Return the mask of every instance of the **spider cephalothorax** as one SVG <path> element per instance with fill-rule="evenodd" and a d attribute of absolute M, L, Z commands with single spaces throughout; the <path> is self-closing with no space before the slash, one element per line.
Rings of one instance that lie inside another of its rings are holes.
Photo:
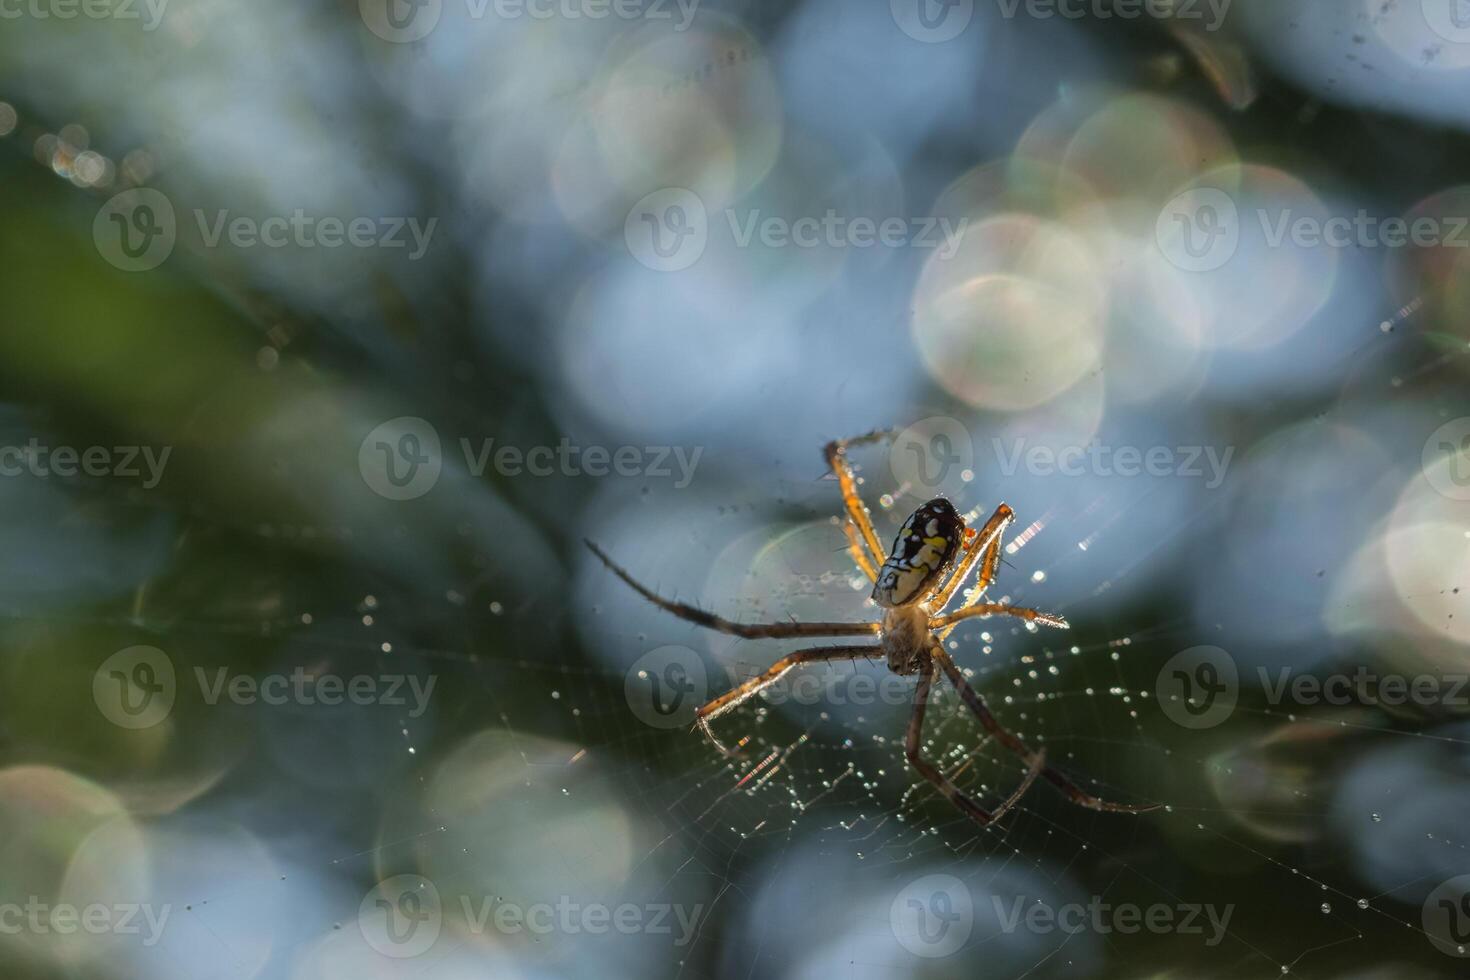
<path fill-rule="evenodd" d="M 906 757 L 916 770 L 965 813 L 984 825 L 1013 807 L 1038 776 L 1047 780 L 1077 804 L 1096 810 L 1137 813 L 1157 808 L 1110 803 L 1084 791 L 1063 774 L 1045 764 L 1045 750 L 1034 751 L 996 719 L 941 644 L 960 621 L 1002 614 L 1061 629 L 1069 628 L 1063 618 L 1010 604 L 979 602 L 998 572 L 1003 533 L 1015 515 L 1003 502 L 978 532 L 967 530 L 965 521 L 945 498 L 932 499 L 909 516 L 887 556 L 882 550 L 868 511 L 857 494 L 856 481 L 846 456 L 848 446 L 879 441 L 891 433 L 875 432 L 855 439 L 828 443 L 824 455 L 841 488 L 847 519 L 843 527 L 851 558 L 874 586 L 871 598 L 883 610 L 880 622 L 741 624 L 663 597 L 638 582 L 589 541 L 588 546 L 616 575 L 658 607 L 703 626 L 746 638 L 835 637 L 875 637 L 880 645 L 848 645 L 807 648 L 787 654 L 768 669 L 697 709 L 697 724 L 716 745 L 727 752 L 710 729 L 710 722 L 770 685 L 800 664 L 871 657 L 881 651 L 894 673 L 919 676 L 905 742 Z M 1026 772 L 1018 788 L 991 812 L 981 807 L 920 753 L 922 726 L 933 685 L 941 670 L 988 733 L 1027 764 Z M 977 581 L 953 613 L 943 612 L 975 569 Z"/>

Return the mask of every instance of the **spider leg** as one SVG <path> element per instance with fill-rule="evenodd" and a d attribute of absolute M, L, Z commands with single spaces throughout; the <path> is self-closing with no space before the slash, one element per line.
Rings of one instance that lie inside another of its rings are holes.
<path fill-rule="evenodd" d="M 961 697 L 977 716 L 983 727 L 1007 748 L 1025 760 L 1035 763 L 1042 753 L 1034 751 L 999 722 L 989 710 L 982 699 L 967 682 L 951 657 L 937 646 L 930 652 Z M 1127 813 L 1142 813 L 1160 808 L 1161 804 L 1133 805 L 1118 804 L 1103 800 L 1086 792 L 1052 767 L 1043 767 L 1039 774 L 1062 792 L 1075 804 L 1098 811 Z"/>
<path fill-rule="evenodd" d="M 931 618 L 930 629 L 945 629 L 945 636 L 951 628 L 961 621 L 972 618 L 984 618 L 994 615 L 1004 615 L 1014 617 L 1059 629 L 1070 629 L 1069 623 L 1062 617 L 1028 608 L 995 603 L 984 603 L 967 607 L 950 614 Z"/>
<path fill-rule="evenodd" d="M 876 582 L 877 574 L 873 564 L 865 550 L 859 531 L 852 520 L 848 518 L 843 524 L 843 530 L 848 542 L 847 549 L 851 557 L 870 582 Z"/>
<path fill-rule="evenodd" d="M 857 437 L 830 441 L 824 449 L 825 458 L 831 470 L 838 480 L 847 514 L 870 551 L 875 566 L 883 564 L 886 554 L 878 539 L 867 508 L 857 492 L 856 480 L 846 456 L 848 447 L 873 443 L 893 436 L 892 430 L 876 430 Z"/>
<path fill-rule="evenodd" d="M 741 624 L 720 617 L 691 605 L 665 599 L 635 580 L 628 572 L 616 564 L 596 545 L 586 540 L 587 546 L 611 571 L 651 603 L 681 618 L 720 632 L 747 638 L 782 638 L 802 636 L 874 636 L 881 630 L 878 623 L 797 622 L 765 624 Z"/>
<path fill-rule="evenodd" d="M 915 694 L 914 709 L 908 724 L 905 742 L 906 759 L 927 780 L 936 786 L 945 797 L 982 826 L 989 824 L 1003 815 L 1016 804 L 1044 770 L 1045 758 L 1044 751 L 1028 758 L 1029 770 L 1017 789 L 993 811 L 987 811 L 955 786 L 953 782 L 920 755 L 920 745 L 923 722 L 932 685 L 938 672 L 930 664 L 921 675 Z"/>
<path fill-rule="evenodd" d="M 696 724 L 719 750 L 727 756 L 734 755 L 714 734 L 710 726 L 711 721 L 736 707 L 776 681 L 796 666 L 808 663 L 869 657 L 880 648 L 870 646 L 834 646 L 797 650 L 782 657 L 759 675 L 749 679 L 699 708 L 696 713 Z"/>
<path fill-rule="evenodd" d="M 979 578 L 965 605 L 970 605 L 980 597 L 994 580 L 999 561 L 1003 533 L 1016 516 L 1008 505 L 1001 503 L 996 510 L 965 548 L 956 564 L 955 572 L 936 592 L 929 604 L 930 609 L 942 612 L 979 561 L 980 565 Z"/>

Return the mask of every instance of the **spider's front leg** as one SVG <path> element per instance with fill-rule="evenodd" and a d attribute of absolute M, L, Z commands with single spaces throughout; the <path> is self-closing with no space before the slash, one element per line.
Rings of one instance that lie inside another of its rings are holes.
<path fill-rule="evenodd" d="M 1014 511 L 1002 502 L 985 524 L 970 540 L 955 563 L 955 572 L 936 592 L 929 605 L 935 612 L 942 612 L 979 561 L 980 569 L 976 584 L 965 605 L 969 605 L 978 600 L 994 580 L 998 568 L 1004 531 L 1015 519 Z"/>
<path fill-rule="evenodd" d="M 906 757 L 911 765 L 927 780 L 933 784 L 955 805 L 982 826 L 989 824 L 1003 815 L 1017 803 L 1044 770 L 1045 762 L 1044 750 L 1029 760 L 1030 765 L 1026 775 L 1016 790 L 993 811 L 987 811 L 962 791 L 948 778 L 920 755 L 923 722 L 931 690 L 938 668 L 929 664 L 922 673 L 915 693 L 914 709 L 909 722 L 905 741 Z"/>
<path fill-rule="evenodd" d="M 1029 608 L 996 603 L 984 603 L 968 606 L 951 614 L 935 617 L 930 620 L 930 629 L 943 630 L 938 638 L 943 639 L 955 625 L 964 620 L 972 618 L 985 618 L 995 615 L 1009 616 L 1059 629 L 1069 629 L 1070 625 L 1067 620 L 1059 616 Z"/>
<path fill-rule="evenodd" d="M 869 444 L 893 437 L 894 430 L 876 430 L 857 437 L 830 441 L 824 449 L 824 456 L 832 473 L 838 480 L 849 522 L 844 529 L 849 541 L 848 549 L 854 560 L 871 580 L 876 580 L 876 569 L 883 564 L 886 554 L 878 538 L 868 510 L 858 493 L 856 479 L 846 455 L 848 447 Z"/>
<path fill-rule="evenodd" d="M 872 657 L 881 648 L 869 646 L 838 646 L 812 648 L 795 651 L 781 658 L 766 670 L 699 708 L 696 714 L 696 725 L 725 756 L 734 756 L 738 754 L 725 746 L 713 733 L 710 722 L 774 683 L 794 667 L 808 663 Z"/>

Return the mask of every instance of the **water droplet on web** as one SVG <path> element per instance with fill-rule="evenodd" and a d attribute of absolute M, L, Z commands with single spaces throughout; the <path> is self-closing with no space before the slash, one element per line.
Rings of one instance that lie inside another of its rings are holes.
<path fill-rule="evenodd" d="M 1045 582 L 1047 576 L 1045 571 L 1039 569 L 1034 571 L 1031 577 L 1032 582 L 1037 583 Z"/>
<path fill-rule="evenodd" d="M 1374 822 L 1381 822 L 1382 818 L 1380 814 L 1376 813 L 1371 813 L 1371 820 Z"/>
<path fill-rule="evenodd" d="M 1369 901 L 1365 898 L 1361 898 L 1357 900 L 1356 904 L 1359 909 L 1363 909 L 1365 910 L 1369 908 Z"/>
<path fill-rule="evenodd" d="M 1320 908 L 1321 912 L 1325 914 L 1330 914 L 1332 910 L 1332 906 L 1328 903 L 1323 902 Z"/>

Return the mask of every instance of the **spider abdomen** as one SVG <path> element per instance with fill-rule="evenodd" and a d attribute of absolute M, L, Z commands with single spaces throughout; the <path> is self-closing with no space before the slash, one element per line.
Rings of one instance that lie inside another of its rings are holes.
<path fill-rule="evenodd" d="M 880 569 L 871 596 L 878 605 L 887 608 L 898 607 L 915 601 L 927 594 L 953 559 L 964 533 L 964 522 L 947 499 L 936 498 L 919 507 L 905 522 L 898 534 L 888 557 Z"/>

